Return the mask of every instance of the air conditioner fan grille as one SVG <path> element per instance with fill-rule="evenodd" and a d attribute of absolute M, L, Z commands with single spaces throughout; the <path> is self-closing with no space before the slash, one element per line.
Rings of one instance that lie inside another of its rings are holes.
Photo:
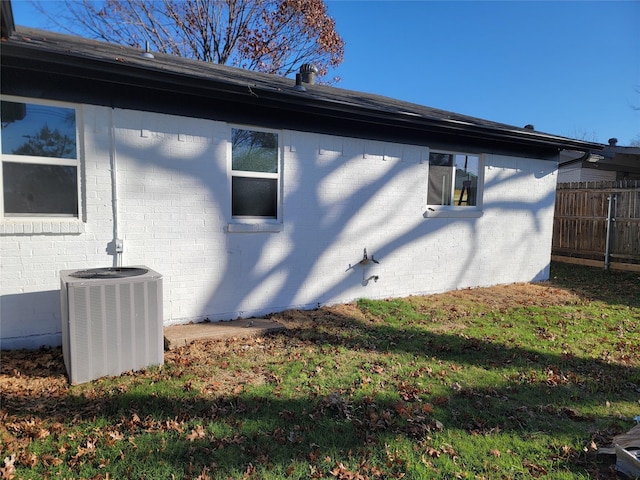
<path fill-rule="evenodd" d="M 131 267 L 108 267 L 104 268 L 96 268 L 78 271 L 70 274 L 71 277 L 85 279 L 111 279 L 132 277 L 145 274 L 149 271 L 143 268 Z"/>

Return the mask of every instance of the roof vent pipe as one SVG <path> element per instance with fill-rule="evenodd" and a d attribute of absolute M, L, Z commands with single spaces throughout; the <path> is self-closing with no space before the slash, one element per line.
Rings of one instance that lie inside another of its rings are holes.
<path fill-rule="evenodd" d="M 145 47 L 145 51 L 140 55 L 144 58 L 153 59 L 155 58 L 153 54 L 150 52 L 149 41 L 146 41 Z"/>
<path fill-rule="evenodd" d="M 306 89 L 302 84 L 302 75 L 299 73 L 297 73 L 296 76 L 296 84 L 295 82 L 294 90 L 303 92 L 307 90 Z"/>
<path fill-rule="evenodd" d="M 318 68 L 314 65 L 309 63 L 306 63 L 300 66 L 300 73 L 302 82 L 307 83 L 311 85 L 315 84 L 315 77 L 318 72 Z"/>
<path fill-rule="evenodd" d="M 609 139 L 608 140 L 609 146 L 614 147 L 617 145 L 618 139 L 616 138 L 611 138 Z"/>

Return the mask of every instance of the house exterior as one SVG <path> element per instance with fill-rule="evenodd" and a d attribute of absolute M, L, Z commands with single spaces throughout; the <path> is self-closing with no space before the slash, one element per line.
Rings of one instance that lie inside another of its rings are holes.
<path fill-rule="evenodd" d="M 49 32 L 14 27 L 3 14 L 3 42 L 1 48 L 2 142 L 2 192 L 0 196 L 0 332 L 2 348 L 30 348 L 61 343 L 60 270 L 146 265 L 164 276 L 164 325 L 262 315 L 291 308 L 307 309 L 359 299 L 397 297 L 548 278 L 559 153 L 565 149 L 589 152 L 602 146 L 377 96 L 153 53 L 153 59 L 142 51 Z"/>
<path fill-rule="evenodd" d="M 558 183 L 581 182 L 636 180 L 640 180 L 640 147 L 634 146 L 619 146 L 617 138 L 611 138 L 603 149 L 595 154 L 584 154 L 584 152 L 565 152 L 560 156 L 558 175 Z"/>

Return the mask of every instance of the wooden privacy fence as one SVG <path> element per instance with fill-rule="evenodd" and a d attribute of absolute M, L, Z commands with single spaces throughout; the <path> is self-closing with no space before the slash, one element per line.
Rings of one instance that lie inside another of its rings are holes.
<path fill-rule="evenodd" d="M 598 266 L 615 269 L 640 271 L 640 180 L 623 180 L 612 182 L 600 182 L 562 183 L 557 185 L 552 248 L 552 260 Z"/>

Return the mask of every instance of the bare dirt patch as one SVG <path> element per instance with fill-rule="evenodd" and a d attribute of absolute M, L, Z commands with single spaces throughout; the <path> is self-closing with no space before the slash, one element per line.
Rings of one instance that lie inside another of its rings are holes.
<path fill-rule="evenodd" d="M 532 284 L 527 282 L 508 285 L 502 285 L 491 287 L 460 290 L 418 298 L 435 306 L 448 306 L 460 303 L 465 305 L 476 304 L 483 304 L 492 309 L 500 311 L 519 305 L 526 306 L 547 306 L 569 304 L 574 304 L 580 301 L 579 296 L 567 290 L 558 288 L 545 283 Z"/>

